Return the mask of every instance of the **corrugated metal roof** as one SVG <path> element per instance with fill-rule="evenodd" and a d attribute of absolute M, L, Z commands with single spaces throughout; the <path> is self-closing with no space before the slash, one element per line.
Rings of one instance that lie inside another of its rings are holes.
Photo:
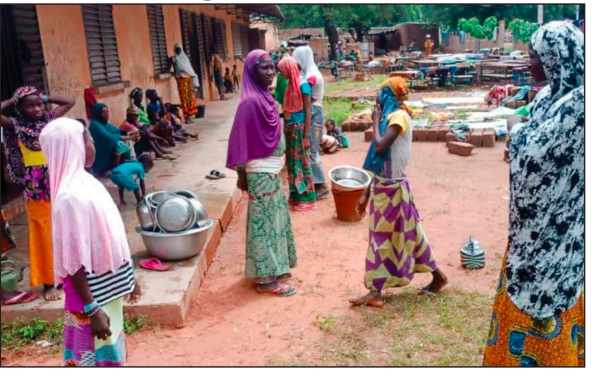
<path fill-rule="evenodd" d="M 258 14 L 266 16 L 270 16 L 276 18 L 280 20 L 285 20 L 285 17 L 281 11 L 278 5 L 268 4 L 237 4 L 237 6 L 249 12 Z"/>

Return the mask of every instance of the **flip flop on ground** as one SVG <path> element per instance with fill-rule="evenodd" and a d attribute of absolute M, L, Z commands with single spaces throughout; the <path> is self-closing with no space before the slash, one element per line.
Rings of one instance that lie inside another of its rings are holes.
<path fill-rule="evenodd" d="M 211 174 L 206 175 L 206 178 L 212 180 L 217 180 L 222 179 L 226 177 L 226 175 L 216 170 L 213 170 L 209 173 Z"/>
<path fill-rule="evenodd" d="M 20 304 L 22 304 L 30 302 L 34 300 L 38 297 L 38 294 L 35 292 L 20 291 L 14 296 L 13 297 L 1 302 L 1 305 L 4 306 Z"/>

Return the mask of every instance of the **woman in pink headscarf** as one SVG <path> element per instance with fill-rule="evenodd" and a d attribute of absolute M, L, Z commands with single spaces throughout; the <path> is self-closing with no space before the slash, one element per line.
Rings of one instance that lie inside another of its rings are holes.
<path fill-rule="evenodd" d="M 68 118 L 60 118 L 48 124 L 43 130 L 39 138 L 40 144 L 48 162 L 52 203 L 54 269 L 55 284 L 63 284 L 65 296 L 64 340 L 64 360 L 68 366 L 120 366 L 125 364 L 125 340 L 123 326 L 123 297 L 127 296 L 130 302 L 136 302 L 142 293 L 134 278 L 132 262 L 123 222 L 114 201 L 103 185 L 84 169 L 92 166 L 96 155 L 91 135 L 82 125 Z"/>
<path fill-rule="evenodd" d="M 249 194 L 246 261 L 246 276 L 254 279 L 258 292 L 278 296 L 293 296 L 296 292 L 295 288 L 279 282 L 290 275 L 290 269 L 296 266 L 297 259 L 290 215 L 280 176 L 280 172 L 284 166 L 284 154 L 286 146 L 283 138 L 281 122 L 277 106 L 269 90 L 276 74 L 274 62 L 268 53 L 262 50 L 252 50 L 245 59 L 245 70 L 243 79 L 241 100 L 237 110 L 229 141 L 227 163 L 228 168 L 237 170 L 239 179 L 236 186 Z"/>

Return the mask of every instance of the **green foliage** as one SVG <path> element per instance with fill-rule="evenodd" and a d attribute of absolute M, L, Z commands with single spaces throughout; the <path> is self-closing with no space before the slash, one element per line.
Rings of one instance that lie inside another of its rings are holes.
<path fill-rule="evenodd" d="M 336 319 L 337 318 L 332 315 L 324 316 L 323 314 L 319 313 L 313 322 L 314 326 L 315 325 L 324 332 L 335 329 L 336 323 Z"/>
<path fill-rule="evenodd" d="M 538 24 L 525 21 L 521 19 L 514 19 L 509 23 L 508 28 L 512 32 L 514 39 L 527 43 L 530 42 L 531 37 L 534 32 L 539 28 Z"/>
<path fill-rule="evenodd" d="M 147 321 L 142 315 L 139 315 L 134 318 L 130 318 L 126 316 L 124 320 L 124 330 L 126 334 L 131 335 L 137 333 L 142 330 L 149 327 L 149 325 Z"/>
<path fill-rule="evenodd" d="M 337 125 L 340 126 L 342 122 L 347 120 L 351 112 L 351 100 L 348 98 L 343 98 L 339 99 L 325 99 L 324 102 L 325 119 L 328 120 L 330 119 L 336 122 Z"/>
<path fill-rule="evenodd" d="M 1 328 L 1 334 L 2 348 L 17 349 L 27 344 L 30 344 L 42 339 L 54 343 L 61 343 L 61 340 L 63 328 L 63 323 L 61 319 L 56 320 L 53 324 L 38 317 L 36 317 L 31 321 L 26 321 L 22 319 L 12 323 L 2 323 Z"/>
<path fill-rule="evenodd" d="M 468 20 L 462 17 L 458 22 L 457 28 L 469 34 L 473 37 L 477 39 L 491 39 L 493 36 L 493 32 L 498 23 L 497 18 L 492 16 L 486 19 L 481 25 L 477 17 L 473 17 Z"/>

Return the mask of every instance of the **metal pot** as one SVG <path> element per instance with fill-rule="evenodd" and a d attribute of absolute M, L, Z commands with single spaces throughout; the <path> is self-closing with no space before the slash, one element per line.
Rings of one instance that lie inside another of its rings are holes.
<path fill-rule="evenodd" d="M 354 191 L 367 188 L 370 185 L 371 177 L 368 173 L 361 169 L 350 166 L 341 166 L 330 169 L 329 175 L 332 185 L 332 189 L 339 191 Z"/>
<path fill-rule="evenodd" d="M 194 198 L 189 198 L 191 199 L 188 199 L 194 209 L 195 213 L 195 223 L 208 219 L 208 215 L 207 211 L 200 201 L 198 199 Z"/>
<path fill-rule="evenodd" d="M 175 194 L 180 195 L 186 197 L 189 199 L 193 198 L 194 199 L 198 199 L 198 198 L 192 191 L 186 190 L 180 190 L 175 192 L 177 193 Z"/>
<path fill-rule="evenodd" d="M 160 203 L 161 203 L 168 198 L 173 196 L 177 196 L 175 192 L 165 191 L 158 191 L 150 194 L 146 196 L 146 201 L 149 206 L 153 209 L 156 209 Z"/>
<path fill-rule="evenodd" d="M 195 210 L 190 200 L 183 196 L 175 195 L 164 200 L 157 208 L 155 214 L 156 222 L 157 226 L 166 232 L 182 232 L 192 227 L 195 223 Z"/>
<path fill-rule="evenodd" d="M 148 232 L 143 230 L 138 226 L 135 231 L 140 234 L 147 250 L 151 255 L 162 260 L 175 261 L 187 259 L 196 255 L 204 250 L 208 236 L 208 230 L 214 226 L 214 221 L 208 218 L 207 222 L 202 222 L 203 227 L 190 229 L 186 231 L 178 233 L 162 233 Z"/>
<path fill-rule="evenodd" d="M 147 200 L 143 200 L 136 205 L 136 211 L 138 219 L 140 226 L 143 230 L 150 230 L 150 231 L 154 230 L 155 226 L 154 218 L 151 210 L 146 201 Z"/>

